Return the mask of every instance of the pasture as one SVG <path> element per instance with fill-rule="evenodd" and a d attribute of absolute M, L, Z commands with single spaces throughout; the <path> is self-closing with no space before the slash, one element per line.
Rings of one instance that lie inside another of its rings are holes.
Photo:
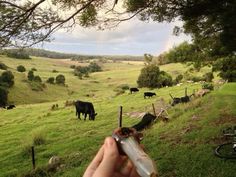
<path fill-rule="evenodd" d="M 194 176 L 234 177 L 236 169 L 235 161 L 223 160 L 214 156 L 213 152 L 215 147 L 224 140 L 221 135 L 221 129 L 236 123 L 236 83 L 226 84 L 205 97 L 192 99 L 190 103 L 169 107 L 170 93 L 175 96 L 183 96 L 185 87 L 188 87 L 188 94 L 192 93 L 193 89 L 199 89 L 201 84 L 185 83 L 179 87 L 172 87 L 150 90 L 158 95 L 151 98 L 144 99 L 142 94 L 150 89 L 144 88 L 132 95 L 127 91 L 122 94 L 117 94 L 116 88 L 123 84 L 127 84 L 131 87 L 136 85 L 136 81 L 141 69 L 144 65 L 139 62 L 130 62 L 102 63 L 104 71 L 91 74 L 88 78 L 81 80 L 73 75 L 73 71 L 70 67 L 70 62 L 59 60 L 40 58 L 34 58 L 30 60 L 17 60 L 0 56 L 0 61 L 8 65 L 15 76 L 15 85 L 10 90 L 9 101 L 16 104 L 16 108 L 11 110 L 0 109 L 0 176 L 26 176 L 32 168 L 29 149 L 35 143 L 37 175 L 32 173 L 31 176 L 47 176 L 80 177 L 102 143 L 105 137 L 111 135 L 113 130 L 117 127 L 118 108 L 123 105 L 123 126 L 130 126 L 140 121 L 140 118 L 129 116 L 133 113 L 152 112 L 151 104 L 154 103 L 157 111 L 162 107 L 168 108 L 170 121 L 166 123 L 159 121 L 144 132 L 144 138 L 143 142 L 146 152 L 152 157 L 156 164 L 161 177 L 185 177 Z M 67 87 L 47 84 L 44 91 L 32 91 L 26 81 L 27 73 L 20 73 L 16 71 L 16 67 L 22 63 L 28 70 L 34 67 L 38 70 L 34 73 L 39 76 L 45 81 L 48 77 L 60 74 L 65 75 Z M 65 107 L 65 101 L 70 100 L 77 100 L 79 99 L 93 102 L 97 115 L 95 121 L 79 121 L 75 115 L 75 110 L 73 106 Z M 176 63 L 160 66 L 161 70 L 169 72 L 174 76 L 187 70 L 188 66 Z M 59 156 L 62 160 L 62 166 L 56 171 L 47 171 L 48 159 L 54 155 Z M 59 104 L 58 109 L 51 110 L 52 104 Z M 58 74 L 51 71 L 57 70 Z M 204 67 L 204 71 L 209 69 Z"/>

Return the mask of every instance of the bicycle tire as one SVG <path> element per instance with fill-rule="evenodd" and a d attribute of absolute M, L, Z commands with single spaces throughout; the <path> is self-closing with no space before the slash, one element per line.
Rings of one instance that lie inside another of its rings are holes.
<path fill-rule="evenodd" d="M 217 147 L 215 150 L 215 155 L 218 157 L 228 159 L 236 159 L 236 152 L 233 148 L 233 143 L 231 142 L 229 143 L 225 143 L 218 146 Z"/>

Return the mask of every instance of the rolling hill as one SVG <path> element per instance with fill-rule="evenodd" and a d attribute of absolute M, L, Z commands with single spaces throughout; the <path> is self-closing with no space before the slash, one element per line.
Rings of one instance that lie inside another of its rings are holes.
<path fill-rule="evenodd" d="M 70 67 L 70 60 L 55 60 L 35 57 L 31 60 L 16 60 L 1 56 L 0 61 L 6 64 L 15 76 L 15 85 L 10 90 L 9 101 L 16 104 L 16 109 L 8 110 L 0 109 L 0 176 L 61 176 L 76 177 L 81 176 L 106 136 L 110 136 L 117 124 L 118 110 L 119 106 L 123 106 L 123 117 L 125 126 L 130 126 L 140 121 L 139 113 L 152 112 L 152 103 L 154 103 L 157 112 L 162 107 L 167 108 L 169 115 L 169 122 L 158 121 L 150 128 L 144 131 L 144 138 L 143 142 L 146 152 L 151 156 L 157 165 L 160 176 L 165 177 L 213 176 L 218 177 L 234 177 L 236 168 L 234 161 L 221 159 L 214 156 L 214 148 L 225 140 L 222 136 L 221 129 L 236 124 L 236 83 L 229 83 L 224 85 L 202 98 L 192 98 L 190 103 L 178 105 L 174 107 L 169 106 L 170 97 L 169 93 L 178 96 L 184 95 L 184 90 L 187 86 L 189 94 L 202 86 L 198 83 L 184 83 L 184 85 L 151 90 L 158 95 L 149 99 L 143 99 L 143 92 L 150 89 L 142 88 L 139 93 L 133 94 L 127 92 L 118 95 L 116 90 L 120 85 L 125 84 L 136 87 L 136 81 L 143 64 L 139 62 L 130 62 L 102 63 L 103 71 L 91 74 L 89 78 L 81 80 L 73 75 L 73 71 Z M 45 81 L 49 76 L 55 76 L 60 73 L 66 76 L 66 87 L 46 84 L 46 88 L 42 91 L 32 91 L 26 80 L 26 73 L 20 73 L 16 71 L 16 67 L 22 63 L 28 70 L 34 67 L 38 70 L 35 73 Z M 92 101 L 98 114 L 95 121 L 80 121 L 76 118 L 74 106 L 65 106 L 66 100 L 76 100 L 78 99 Z M 169 72 L 174 76 L 187 70 L 188 66 L 176 63 L 161 66 L 162 70 Z M 59 156 L 62 160 L 62 165 L 59 170 L 54 171 L 47 168 L 48 159 L 54 155 Z M 32 172 L 30 149 L 34 143 L 36 154 L 36 170 Z M 51 110 L 53 104 L 59 104 L 58 109 Z M 57 70 L 58 74 L 51 71 Z"/>

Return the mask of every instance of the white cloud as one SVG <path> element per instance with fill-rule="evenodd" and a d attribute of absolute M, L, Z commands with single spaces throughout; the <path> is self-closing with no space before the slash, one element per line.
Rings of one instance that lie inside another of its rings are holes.
<path fill-rule="evenodd" d="M 157 55 L 167 50 L 173 46 L 178 44 L 186 40 L 190 40 L 190 38 L 185 35 L 177 36 L 173 36 L 172 33 L 173 27 L 180 22 L 172 23 L 172 24 L 152 22 L 148 23 L 146 22 L 142 22 L 136 19 L 135 19 L 121 23 L 117 28 L 101 31 L 97 31 L 92 28 L 87 28 L 77 27 L 71 32 L 66 33 L 65 31 L 60 30 L 53 35 L 55 39 L 53 42 L 44 44 L 44 48 L 47 49 L 59 51 L 64 52 L 90 54 L 119 54 L 142 55 L 145 53 L 149 53 Z"/>

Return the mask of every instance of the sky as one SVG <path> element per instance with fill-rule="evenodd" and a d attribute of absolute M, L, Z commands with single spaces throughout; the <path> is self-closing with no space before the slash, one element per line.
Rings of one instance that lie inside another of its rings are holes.
<path fill-rule="evenodd" d="M 156 56 L 185 41 L 189 41 L 192 39 L 190 37 L 183 34 L 179 36 L 174 36 L 172 32 L 175 25 L 181 25 L 181 22 L 169 23 L 145 22 L 140 21 L 137 19 L 132 19 L 132 20 L 121 23 L 118 27 L 101 31 L 97 30 L 93 28 L 83 28 L 78 26 L 70 32 L 59 30 L 52 36 L 54 40 L 49 43 L 45 43 L 36 47 L 39 48 L 66 53 L 84 54 L 91 55 L 142 55 L 145 53 L 151 54 Z"/>

